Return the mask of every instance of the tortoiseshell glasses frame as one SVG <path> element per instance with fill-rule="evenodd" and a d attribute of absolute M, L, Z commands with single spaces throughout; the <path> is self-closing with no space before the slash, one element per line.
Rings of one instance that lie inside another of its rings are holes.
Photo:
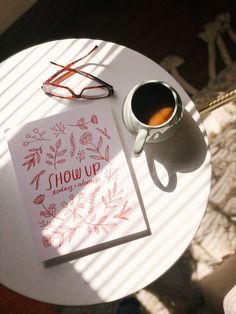
<path fill-rule="evenodd" d="M 74 64 L 82 60 L 88 56 L 96 50 L 99 46 L 95 46 L 92 50 L 82 57 L 70 63 L 65 66 L 63 66 L 54 62 L 50 62 L 53 64 L 61 67 L 62 68 L 49 78 L 42 84 L 42 88 L 45 93 L 55 97 L 63 98 L 68 99 L 77 99 L 81 98 L 88 99 L 95 99 L 104 98 L 113 95 L 114 93 L 113 87 L 109 84 L 87 72 L 81 70 L 79 67 L 75 68 L 71 68 Z M 83 88 L 81 92 L 78 94 L 75 93 L 72 88 L 60 84 L 65 80 L 75 74 L 79 74 L 96 82 L 100 84 L 95 86 L 90 86 Z"/>

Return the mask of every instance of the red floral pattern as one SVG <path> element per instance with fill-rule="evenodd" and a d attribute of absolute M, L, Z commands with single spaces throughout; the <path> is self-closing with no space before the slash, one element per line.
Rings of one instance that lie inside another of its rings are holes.
<path fill-rule="evenodd" d="M 26 133 L 23 143 L 23 147 L 31 146 L 25 154 L 25 160 L 21 165 L 34 172 L 30 184 L 34 190 L 39 190 L 39 194 L 32 201 L 39 210 L 37 212 L 40 218 L 39 225 L 42 230 L 42 243 L 45 248 L 52 247 L 60 247 L 66 243 L 70 242 L 81 228 L 84 228 L 88 234 L 98 234 L 107 233 L 121 223 L 129 220 L 129 215 L 132 209 L 123 195 L 123 189 L 118 186 L 118 169 L 113 167 L 110 160 L 111 156 L 110 145 L 108 144 L 111 139 L 107 128 L 96 127 L 99 121 L 97 115 L 93 114 L 89 120 L 82 116 L 73 124 L 68 124 L 60 122 L 56 123 L 47 130 L 41 131 L 35 127 L 31 133 Z M 100 168 L 100 163 L 105 162 L 110 164 L 110 168 L 104 173 L 104 178 L 107 182 L 107 186 L 106 191 L 103 186 L 97 183 L 89 191 L 87 196 L 79 188 L 71 187 L 72 191 L 65 193 L 65 197 L 63 201 L 57 202 L 57 197 L 49 203 L 46 196 L 42 191 L 41 186 L 41 177 L 45 180 L 49 173 L 57 175 L 57 181 L 61 180 L 59 172 L 64 164 L 72 158 L 78 161 L 81 168 L 84 165 L 88 177 L 92 176 L 91 165 L 99 165 L 96 171 Z M 48 169 L 38 169 L 44 162 L 49 166 Z M 32 147 L 36 141 L 41 141 L 43 145 L 36 147 Z M 50 134 L 51 138 L 45 136 Z M 82 145 L 85 149 L 80 149 Z"/>
<path fill-rule="evenodd" d="M 92 142 L 93 138 L 92 133 L 90 132 L 86 132 L 82 134 L 79 141 L 82 145 L 90 144 Z"/>

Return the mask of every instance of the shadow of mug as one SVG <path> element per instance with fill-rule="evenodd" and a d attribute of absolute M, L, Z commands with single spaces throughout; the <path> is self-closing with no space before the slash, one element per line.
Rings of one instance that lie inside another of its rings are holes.
<path fill-rule="evenodd" d="M 150 174 L 157 187 L 166 192 L 171 192 L 176 188 L 177 182 L 177 173 L 180 172 L 185 173 L 197 170 L 202 164 L 204 162 L 207 151 L 207 145 L 197 123 L 193 119 L 189 113 L 185 110 L 179 127 L 174 136 L 165 141 L 158 143 L 146 143 L 144 150 Z M 165 170 L 165 175 L 160 176 L 162 166 Z M 166 173 L 167 175 L 167 183 L 166 180 Z"/>

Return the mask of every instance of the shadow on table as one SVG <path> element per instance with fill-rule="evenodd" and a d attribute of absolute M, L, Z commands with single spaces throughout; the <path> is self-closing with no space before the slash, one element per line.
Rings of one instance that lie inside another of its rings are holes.
<path fill-rule="evenodd" d="M 193 119 L 191 115 L 185 110 L 181 124 L 175 135 L 171 138 L 163 142 L 155 144 L 145 144 L 145 151 L 148 167 L 152 178 L 157 187 L 166 192 L 171 192 L 176 188 L 177 182 L 177 173 L 180 172 L 184 173 L 191 172 L 199 168 L 204 161 L 207 151 L 207 145 L 197 123 Z M 166 173 L 168 177 L 168 181 L 164 182 L 166 178 Z M 155 165 L 157 161 L 160 165 Z"/>

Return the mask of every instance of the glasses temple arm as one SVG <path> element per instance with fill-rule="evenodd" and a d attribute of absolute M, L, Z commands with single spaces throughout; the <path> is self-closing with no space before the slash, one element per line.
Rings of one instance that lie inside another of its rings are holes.
<path fill-rule="evenodd" d="M 85 55 L 82 57 L 73 61 L 74 62 L 69 63 L 66 67 L 70 67 L 76 63 L 82 60 L 88 56 L 95 51 L 98 47 L 97 45 L 95 46 L 94 47 L 94 48 Z"/>
<path fill-rule="evenodd" d="M 57 76 L 58 76 L 59 73 L 60 75 L 60 71 L 61 71 L 61 74 L 64 69 L 63 69 L 64 68 L 70 67 L 77 62 L 85 58 L 98 48 L 97 44 L 95 47 L 94 45 L 94 48 L 84 56 L 72 62 L 66 66 L 64 67 L 51 61 L 50 63 L 55 64 L 53 65 L 57 65 L 61 67 L 63 68 L 62 69 L 58 72 L 53 75 L 48 79 L 44 82 L 47 83 L 48 83 Z"/>
<path fill-rule="evenodd" d="M 111 89 L 113 89 L 113 87 L 109 84 L 102 80 L 96 77 L 91 74 L 88 73 L 81 70 L 77 70 L 72 68 L 70 68 L 70 64 L 65 66 L 59 64 L 52 61 L 49 62 L 52 64 L 58 66 L 64 69 L 66 69 L 73 72 L 77 73 L 96 81 L 107 86 Z"/>

